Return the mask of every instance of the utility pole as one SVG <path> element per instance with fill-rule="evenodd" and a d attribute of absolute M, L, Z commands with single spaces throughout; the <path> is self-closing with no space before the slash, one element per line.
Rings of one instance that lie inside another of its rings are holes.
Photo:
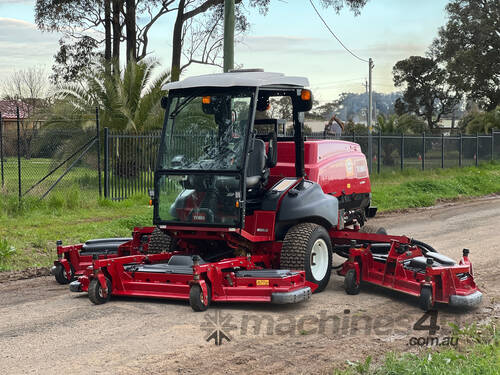
<path fill-rule="evenodd" d="M 224 61 L 223 66 L 224 72 L 228 72 L 229 70 L 234 69 L 234 39 L 235 17 L 235 0 L 224 0 L 224 47 L 223 45 L 224 53 Z"/>
<path fill-rule="evenodd" d="M 369 91 L 368 88 L 368 82 L 365 78 L 365 84 L 364 84 L 366 95 L 367 93 L 367 98 L 368 96 Z M 366 110 L 366 122 L 368 128 L 368 107 Z"/>
<path fill-rule="evenodd" d="M 372 170 L 373 153 L 372 146 L 372 91 L 372 78 L 373 60 L 369 57 L 369 80 L 368 84 L 369 88 L 368 97 L 369 95 L 368 116 L 368 159 L 369 157 L 368 165 L 369 171 L 371 174 Z"/>

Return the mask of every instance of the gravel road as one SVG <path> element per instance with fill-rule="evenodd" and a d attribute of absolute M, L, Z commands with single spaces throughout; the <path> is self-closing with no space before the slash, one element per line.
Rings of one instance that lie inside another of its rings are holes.
<path fill-rule="evenodd" d="M 66 286 L 59 286 L 51 276 L 0 283 L 0 374 L 50 373 L 61 372 L 76 374 L 101 373 L 133 374 L 142 373 L 164 374 L 177 373 L 252 373 L 267 374 L 290 373 L 328 373 L 333 367 L 345 365 L 346 360 L 360 360 L 370 355 L 379 360 L 387 350 L 412 351 L 418 349 L 409 345 L 409 338 L 427 335 L 412 328 L 422 314 L 415 299 L 365 284 L 358 296 L 346 296 L 341 278 L 333 274 L 330 284 L 324 292 L 313 296 L 310 302 L 292 306 L 282 306 L 247 304 L 216 304 L 206 313 L 194 313 L 187 303 L 144 299 L 114 298 L 107 305 L 93 306 L 85 294 L 71 294 Z M 446 337 L 448 322 L 454 322 L 461 325 L 500 317 L 500 219 L 500 197 L 491 197 L 402 213 L 385 214 L 371 221 L 370 225 L 383 226 L 392 234 L 404 234 L 429 243 L 445 255 L 459 260 L 463 248 L 470 248 L 476 280 L 485 295 L 480 308 L 464 312 L 455 311 L 446 306 L 439 306 L 438 324 L 442 327 L 437 336 Z M 219 346 L 205 340 L 217 324 L 229 338 Z"/>

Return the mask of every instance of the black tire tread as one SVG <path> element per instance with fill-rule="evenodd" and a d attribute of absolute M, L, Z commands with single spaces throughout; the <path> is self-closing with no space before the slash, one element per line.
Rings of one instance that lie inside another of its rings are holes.
<path fill-rule="evenodd" d="M 350 269 L 346 274 L 344 281 L 345 290 L 347 294 L 351 295 L 355 295 L 359 293 L 360 289 L 360 285 L 358 283 L 357 285 L 356 276 L 356 272 L 354 269 Z"/>
<path fill-rule="evenodd" d="M 305 264 L 305 255 L 307 251 L 307 244 L 312 233 L 320 226 L 313 223 L 302 223 L 293 227 L 286 233 L 281 251 L 280 269 L 304 270 Z"/>
<path fill-rule="evenodd" d="M 90 283 L 88 289 L 88 295 L 91 302 L 97 305 L 106 303 L 110 299 L 111 293 L 111 283 L 110 281 L 107 277 L 106 280 L 108 287 L 108 293 L 106 298 L 102 298 L 99 294 L 99 289 L 101 288 L 99 280 L 95 278 L 90 281 Z"/>
<path fill-rule="evenodd" d="M 419 299 L 419 304 L 421 308 L 425 311 L 429 311 L 433 306 L 432 295 L 432 289 L 429 287 L 424 286 L 423 288 L 422 286 L 421 293 Z"/>
<path fill-rule="evenodd" d="M 170 252 L 172 251 L 172 240 L 170 236 L 169 236 L 159 228 L 155 228 L 152 233 L 149 240 L 148 247 L 148 253 L 155 254 L 162 253 L 163 251 Z"/>
<path fill-rule="evenodd" d="M 308 251 L 309 241 L 313 232 L 324 228 L 316 223 L 299 223 L 288 230 L 283 241 L 281 252 L 280 267 L 282 269 L 299 270 L 305 270 L 306 266 L 305 263 L 306 255 Z M 327 286 L 330 279 L 331 271 L 331 263 L 330 266 L 330 270 L 324 282 L 320 283 L 314 293 L 318 293 L 324 290 Z M 333 252 L 330 253 L 331 259 L 333 262 Z"/>
<path fill-rule="evenodd" d="M 190 305 L 194 311 L 199 312 L 206 311 L 210 305 L 211 299 L 211 290 L 209 285 L 206 285 L 208 294 L 208 301 L 207 305 L 205 305 L 200 301 L 199 296 L 201 292 L 201 288 L 199 284 L 194 284 L 190 289 L 189 301 Z"/>
<path fill-rule="evenodd" d="M 71 279 L 71 274 L 69 279 L 63 275 L 65 270 L 63 265 L 59 263 L 59 264 L 56 265 L 56 269 L 54 275 L 56 280 L 59 284 L 64 285 L 70 283 Z"/>

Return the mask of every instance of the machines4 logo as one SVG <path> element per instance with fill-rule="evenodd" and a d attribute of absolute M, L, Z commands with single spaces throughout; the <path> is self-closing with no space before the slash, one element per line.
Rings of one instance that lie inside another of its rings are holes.
<path fill-rule="evenodd" d="M 216 310 L 212 313 L 206 312 L 204 316 L 204 321 L 200 324 L 201 329 L 205 332 L 205 339 L 207 342 L 214 341 L 215 345 L 219 346 L 223 344 L 224 340 L 228 342 L 232 340 L 231 331 L 237 329 L 236 325 L 232 324 L 232 320 L 233 318 L 231 314 L 223 314 L 220 310 Z"/>

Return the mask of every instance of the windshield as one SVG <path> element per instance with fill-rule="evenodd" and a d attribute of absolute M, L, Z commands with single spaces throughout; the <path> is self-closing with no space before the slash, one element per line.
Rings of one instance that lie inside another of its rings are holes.
<path fill-rule="evenodd" d="M 218 92 L 211 95 L 187 95 L 171 96 L 166 128 L 162 142 L 160 162 L 160 169 L 224 170 L 239 170 L 242 166 L 244 149 L 251 111 L 252 91 L 229 90 L 225 92 Z"/>

